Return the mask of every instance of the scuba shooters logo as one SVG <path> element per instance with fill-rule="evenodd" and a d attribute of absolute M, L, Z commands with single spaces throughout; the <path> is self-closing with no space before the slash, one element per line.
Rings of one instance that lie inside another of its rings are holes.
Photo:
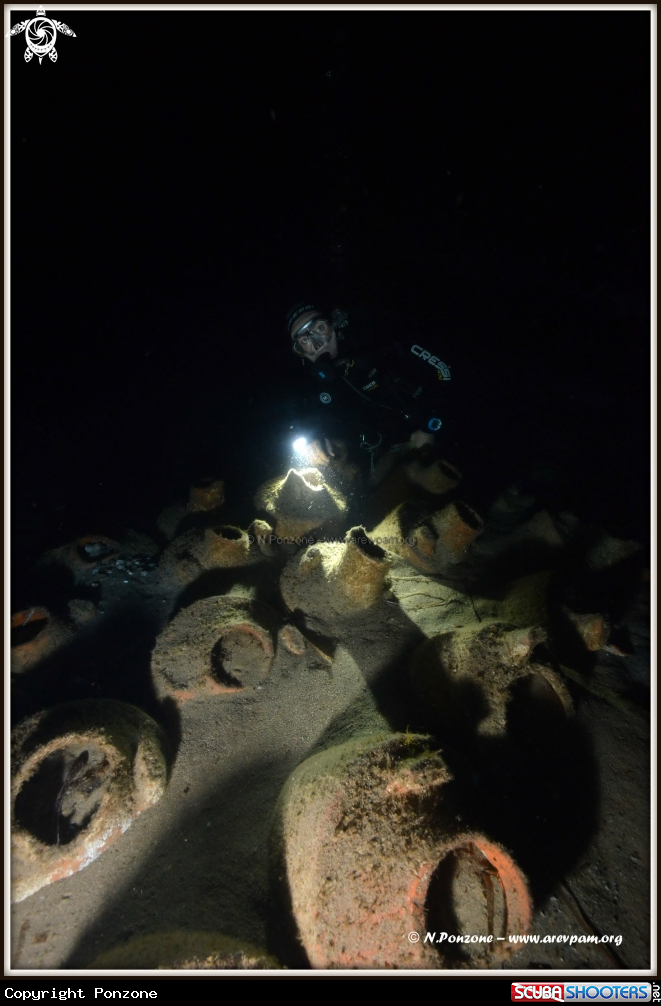
<path fill-rule="evenodd" d="M 647 1002 L 652 1000 L 652 983 L 609 982 L 592 984 L 560 982 L 512 982 L 511 987 L 511 1001 L 553 1000 L 559 1002 L 577 1001 L 583 1003 L 590 1001 L 595 1002 L 628 1001 Z"/>
<path fill-rule="evenodd" d="M 440 380 L 451 380 L 450 368 L 441 360 L 419 345 L 415 344 L 411 348 L 411 352 L 418 357 L 438 369 Z"/>
<path fill-rule="evenodd" d="M 34 18 L 16 24 L 5 37 L 14 36 L 25 30 L 26 43 L 28 47 L 24 54 L 25 61 L 30 62 L 34 55 L 38 56 L 40 65 L 43 58 L 46 54 L 52 62 L 56 62 L 58 55 L 55 49 L 55 43 L 58 30 L 64 34 L 72 37 L 76 37 L 75 33 L 65 24 L 54 19 L 50 19 L 45 16 L 45 8 L 38 8 Z"/>

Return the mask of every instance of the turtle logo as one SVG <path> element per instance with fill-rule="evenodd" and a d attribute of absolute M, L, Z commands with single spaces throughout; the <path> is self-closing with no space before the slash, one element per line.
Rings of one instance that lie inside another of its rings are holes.
<path fill-rule="evenodd" d="M 17 35 L 24 30 L 28 48 L 25 50 L 24 57 L 26 62 L 31 61 L 34 55 L 38 56 L 40 65 L 45 54 L 53 63 L 58 59 L 55 44 L 58 30 L 66 35 L 76 37 L 75 33 L 65 24 L 56 20 L 47 18 L 45 8 L 38 8 L 35 18 L 18 23 L 12 28 L 6 37 Z"/>

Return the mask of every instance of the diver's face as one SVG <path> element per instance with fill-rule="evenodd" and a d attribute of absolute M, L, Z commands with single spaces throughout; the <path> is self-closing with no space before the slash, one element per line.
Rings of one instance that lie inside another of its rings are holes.
<path fill-rule="evenodd" d="M 322 355 L 328 353 L 333 359 L 337 354 L 338 350 L 336 333 L 328 320 L 322 317 L 316 311 L 310 311 L 302 315 L 296 322 L 292 330 L 293 348 L 295 353 L 314 362 Z"/>

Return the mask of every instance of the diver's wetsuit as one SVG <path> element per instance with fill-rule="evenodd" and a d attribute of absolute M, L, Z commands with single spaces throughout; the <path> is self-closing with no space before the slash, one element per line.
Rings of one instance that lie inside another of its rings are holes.
<path fill-rule="evenodd" d="M 447 431 L 450 371 L 447 365 L 415 338 L 383 340 L 373 349 L 355 331 L 351 316 L 347 316 L 347 324 L 338 330 L 338 356 L 334 359 L 323 353 L 314 364 L 306 360 L 297 364 L 306 380 L 306 394 L 301 403 L 297 426 L 302 433 L 314 438 L 335 438 L 357 442 L 361 433 L 372 444 L 381 436 L 384 447 L 407 440 L 413 431 L 436 432 L 441 419 L 441 432 Z"/>

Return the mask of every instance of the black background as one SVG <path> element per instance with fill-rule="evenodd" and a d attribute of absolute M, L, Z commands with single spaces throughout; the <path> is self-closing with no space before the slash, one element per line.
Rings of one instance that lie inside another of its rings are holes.
<path fill-rule="evenodd" d="M 77 38 L 57 34 L 58 62 L 23 61 L 24 34 L 11 39 L 11 263 L 12 471 L 15 566 L 26 569 L 43 549 L 84 533 L 110 532 L 112 522 L 149 529 L 158 510 L 201 476 L 225 477 L 230 493 L 256 487 L 268 466 L 280 467 L 277 404 L 294 372 L 283 316 L 294 301 L 308 296 L 365 301 L 418 337 L 453 367 L 454 435 L 477 472 L 484 464 L 495 489 L 540 458 L 551 461 L 557 473 L 557 503 L 622 535 L 644 539 L 649 521 L 649 320 L 650 13 L 643 11 L 67 11 L 46 13 L 70 25 Z M 13 10 L 12 24 L 35 14 Z"/>

